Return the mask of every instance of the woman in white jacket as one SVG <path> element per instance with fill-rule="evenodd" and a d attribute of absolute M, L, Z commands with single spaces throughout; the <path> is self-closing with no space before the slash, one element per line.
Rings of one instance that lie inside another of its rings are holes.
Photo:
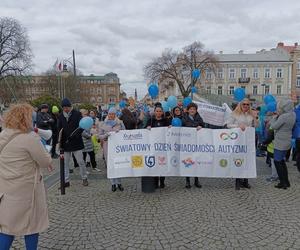
<path fill-rule="evenodd" d="M 248 127 L 255 127 L 258 125 L 258 121 L 255 112 L 251 110 L 250 104 L 250 100 L 246 98 L 239 103 L 235 109 L 231 114 L 226 123 L 228 128 L 240 128 L 243 132 Z M 235 186 L 236 190 L 240 190 L 240 187 L 250 188 L 250 186 L 248 182 L 248 179 L 241 179 L 237 178 L 236 181 Z"/>

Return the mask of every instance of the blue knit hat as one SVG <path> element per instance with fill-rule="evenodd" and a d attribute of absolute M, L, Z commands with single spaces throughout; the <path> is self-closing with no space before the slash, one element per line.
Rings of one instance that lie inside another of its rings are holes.
<path fill-rule="evenodd" d="M 68 98 L 64 98 L 61 103 L 61 106 L 64 107 L 71 107 L 72 105 L 69 99 Z"/>

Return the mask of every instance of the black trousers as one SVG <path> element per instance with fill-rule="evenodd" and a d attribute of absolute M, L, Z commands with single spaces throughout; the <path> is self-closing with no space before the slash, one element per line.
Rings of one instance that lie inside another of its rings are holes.
<path fill-rule="evenodd" d="M 83 158 L 85 162 L 86 160 L 87 154 L 89 154 L 91 162 L 92 168 L 96 168 L 97 166 L 97 164 L 95 158 L 95 152 L 93 151 L 89 151 L 91 152 L 83 152 Z"/>
<path fill-rule="evenodd" d="M 300 172 L 300 138 L 298 139 L 296 139 L 296 163 L 298 171 Z"/>
<path fill-rule="evenodd" d="M 51 154 L 52 158 L 56 153 L 56 146 L 58 142 L 58 135 L 54 134 L 53 133 L 52 139 L 52 143 Z"/>
<path fill-rule="evenodd" d="M 290 184 L 288 177 L 288 172 L 286 164 L 284 160 L 280 161 L 274 161 L 274 165 L 275 165 L 280 182 L 280 184 L 287 187 L 291 185 Z"/>
<path fill-rule="evenodd" d="M 159 186 L 159 185 L 163 184 L 164 186 L 165 177 L 154 177 L 155 181 L 155 185 L 157 189 Z"/>

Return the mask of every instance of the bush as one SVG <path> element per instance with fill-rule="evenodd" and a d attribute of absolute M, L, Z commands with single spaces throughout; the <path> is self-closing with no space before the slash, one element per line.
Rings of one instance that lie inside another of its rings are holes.
<path fill-rule="evenodd" d="M 48 104 L 50 108 L 50 111 L 53 105 L 54 107 L 54 105 L 61 109 L 60 104 L 60 100 L 57 98 L 52 97 L 48 95 L 43 95 L 45 96 L 42 96 L 30 102 L 31 105 L 38 108 L 41 104 Z"/>
<path fill-rule="evenodd" d="M 85 109 L 90 111 L 92 110 L 97 111 L 97 107 L 94 106 L 94 105 L 87 103 L 80 103 L 82 104 L 78 104 L 74 105 L 76 109 L 80 110 L 81 109 Z"/>

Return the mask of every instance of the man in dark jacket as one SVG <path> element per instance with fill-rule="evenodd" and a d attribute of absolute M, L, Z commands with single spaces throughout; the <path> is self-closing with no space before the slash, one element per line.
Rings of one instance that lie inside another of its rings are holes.
<path fill-rule="evenodd" d="M 49 110 L 49 106 L 46 104 L 42 104 L 40 107 L 40 111 L 38 111 L 36 121 L 37 128 L 43 129 L 45 130 L 49 130 L 51 129 L 51 125 L 55 122 L 54 121 L 51 116 L 48 112 Z"/>
<path fill-rule="evenodd" d="M 64 155 L 65 171 L 65 182 L 66 187 L 70 186 L 69 177 L 69 163 L 71 159 L 72 152 L 77 161 L 80 168 L 80 172 L 83 182 L 83 186 L 88 186 L 86 166 L 83 159 L 82 148 L 83 150 L 84 146 L 81 133 L 82 134 L 83 130 L 79 127 L 79 123 L 82 117 L 80 112 L 73 109 L 70 101 L 66 98 L 64 98 L 61 104 L 63 111 L 58 118 L 58 129 L 60 132 L 60 146 L 61 150 Z"/>
<path fill-rule="evenodd" d="M 198 107 L 195 103 L 190 103 L 187 107 L 187 113 L 183 115 L 182 120 L 182 126 L 185 127 L 193 127 L 198 129 L 196 130 L 202 129 L 200 128 L 205 127 L 205 122 L 204 124 L 203 120 L 197 111 Z M 199 182 L 198 177 L 195 177 L 195 181 L 194 183 L 197 188 L 201 188 L 202 187 L 200 183 Z M 191 187 L 190 181 L 190 177 L 186 177 L 186 188 L 190 189 Z"/>

